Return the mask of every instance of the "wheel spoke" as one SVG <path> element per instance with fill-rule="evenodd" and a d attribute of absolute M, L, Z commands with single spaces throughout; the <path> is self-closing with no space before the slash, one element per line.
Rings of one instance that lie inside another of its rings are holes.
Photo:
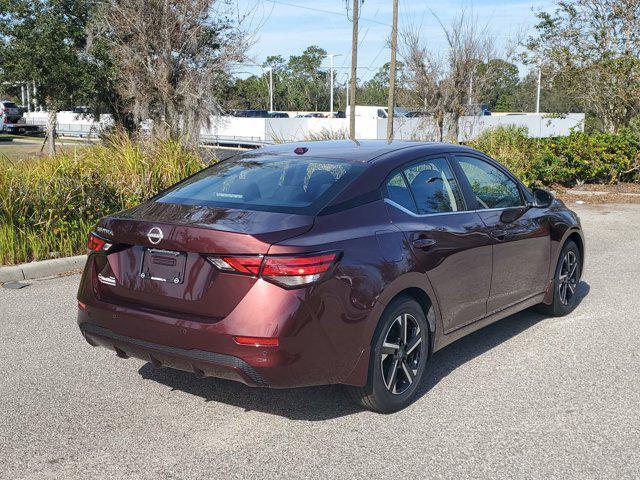
<path fill-rule="evenodd" d="M 568 282 L 567 285 L 568 289 L 570 290 L 571 294 L 574 294 L 576 289 L 575 285 L 570 282 Z"/>
<path fill-rule="evenodd" d="M 573 278 L 574 274 L 576 273 L 577 267 L 577 262 L 575 262 L 572 266 L 568 275 L 569 278 Z"/>
<path fill-rule="evenodd" d="M 411 354 L 416 347 L 421 344 L 422 340 L 420 333 L 418 331 L 418 334 L 407 344 L 406 349 L 406 353 L 407 355 Z"/>
<path fill-rule="evenodd" d="M 403 343 L 406 344 L 407 342 L 408 319 L 408 314 L 404 314 L 402 317 L 402 321 L 401 326 L 402 330 L 401 334 Z"/>
<path fill-rule="evenodd" d="M 388 383 L 386 382 L 385 382 L 388 389 L 392 391 L 394 391 L 397 378 L 398 366 L 399 360 L 396 358 L 393 363 L 390 370 L 389 375 Z"/>
<path fill-rule="evenodd" d="M 402 369 L 406 377 L 409 384 L 410 385 L 412 384 L 415 377 L 415 374 L 412 369 L 408 366 L 406 361 L 402 361 Z"/>
<path fill-rule="evenodd" d="M 385 355 L 394 354 L 398 351 L 399 347 L 399 345 L 394 343 L 384 342 L 382 348 L 382 354 Z"/>

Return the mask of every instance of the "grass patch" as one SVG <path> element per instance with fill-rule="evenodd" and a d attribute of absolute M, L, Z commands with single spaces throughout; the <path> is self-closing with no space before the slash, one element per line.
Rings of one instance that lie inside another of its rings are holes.
<path fill-rule="evenodd" d="M 32 159 L 35 157 L 46 157 L 47 147 L 43 151 L 41 142 L 35 142 L 31 141 L 27 142 L 14 142 L 10 140 L 11 141 L 0 141 L 0 161 L 11 163 Z M 64 152 L 71 153 L 74 149 L 85 148 L 86 144 L 73 143 L 69 144 L 66 141 L 64 145 L 58 145 L 57 147 L 60 152 Z"/>

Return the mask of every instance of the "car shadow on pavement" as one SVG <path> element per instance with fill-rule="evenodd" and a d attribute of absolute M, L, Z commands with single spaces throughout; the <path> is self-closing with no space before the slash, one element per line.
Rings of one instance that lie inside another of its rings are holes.
<path fill-rule="evenodd" d="M 554 318 L 538 312 L 533 307 L 514 314 L 462 338 L 434 354 L 427 368 L 427 372 L 418 392 L 416 398 L 417 399 L 426 394 L 438 383 L 458 367 L 490 350 L 513 337 L 518 335 L 541 321 L 548 320 Z M 590 290 L 590 285 L 582 280 L 576 290 L 577 309 Z"/>
<path fill-rule="evenodd" d="M 321 421 L 353 414 L 364 411 L 348 398 L 342 386 L 336 385 L 287 389 L 252 388 L 240 383 L 216 378 L 198 378 L 194 374 L 168 368 L 156 368 L 150 362 L 139 368 L 139 374 L 145 379 L 154 381 L 180 391 L 201 397 L 208 402 L 217 402 L 235 406 L 247 411 L 257 411 L 285 417 L 294 420 Z M 457 341 L 438 352 L 431 359 L 423 382 L 418 392 L 417 399 L 428 393 L 431 388 L 457 368 L 526 330 L 539 322 L 550 318 L 531 309 L 527 309 L 488 326 Z M 578 305 L 589 292 L 590 286 L 583 281 L 578 285 L 577 294 Z"/>
<path fill-rule="evenodd" d="M 150 362 L 141 367 L 138 371 L 142 378 L 155 381 L 168 386 L 173 390 L 177 390 L 201 397 L 208 402 L 217 402 L 235 406 L 247 411 L 257 411 L 285 417 L 294 420 L 321 421 L 353 414 L 363 411 L 348 398 L 340 385 L 310 387 L 285 389 L 253 388 L 238 382 L 210 377 L 200 379 L 191 373 L 167 368 L 156 368 Z"/>

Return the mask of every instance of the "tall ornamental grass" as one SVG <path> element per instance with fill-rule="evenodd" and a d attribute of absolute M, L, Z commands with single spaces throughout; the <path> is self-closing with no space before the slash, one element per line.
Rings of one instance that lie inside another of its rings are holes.
<path fill-rule="evenodd" d="M 172 141 L 139 142 L 122 132 L 106 137 L 102 143 L 61 153 L 53 157 L 36 158 L 14 163 L 0 163 L 0 264 L 12 264 L 84 253 L 87 233 L 100 217 L 134 206 L 181 179 L 203 168 L 205 164 L 197 150 L 184 147 L 181 143 Z"/>

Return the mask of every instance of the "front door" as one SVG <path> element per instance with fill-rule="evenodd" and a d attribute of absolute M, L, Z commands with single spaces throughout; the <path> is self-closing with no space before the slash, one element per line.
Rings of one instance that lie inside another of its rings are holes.
<path fill-rule="evenodd" d="M 392 175 L 386 186 L 387 202 L 391 221 L 404 232 L 415 256 L 419 269 L 424 272 L 436 294 L 441 313 L 444 332 L 449 332 L 478 320 L 486 315 L 486 306 L 490 291 L 492 258 L 492 242 L 481 219 L 477 213 L 467 210 L 458 184 L 447 159 L 443 157 L 422 159 L 404 167 Z"/>
<path fill-rule="evenodd" d="M 497 166 L 479 157 L 469 155 L 454 157 L 463 175 L 462 182 L 467 182 L 463 187 L 468 189 L 471 197 L 468 203 L 476 202 L 475 207 L 487 230 L 492 239 L 493 247 L 493 265 L 491 277 L 491 290 L 487 305 L 487 315 L 504 309 L 544 291 L 546 287 L 550 257 L 550 231 L 543 210 L 528 208 L 520 188 L 516 182 L 508 173 Z"/>

